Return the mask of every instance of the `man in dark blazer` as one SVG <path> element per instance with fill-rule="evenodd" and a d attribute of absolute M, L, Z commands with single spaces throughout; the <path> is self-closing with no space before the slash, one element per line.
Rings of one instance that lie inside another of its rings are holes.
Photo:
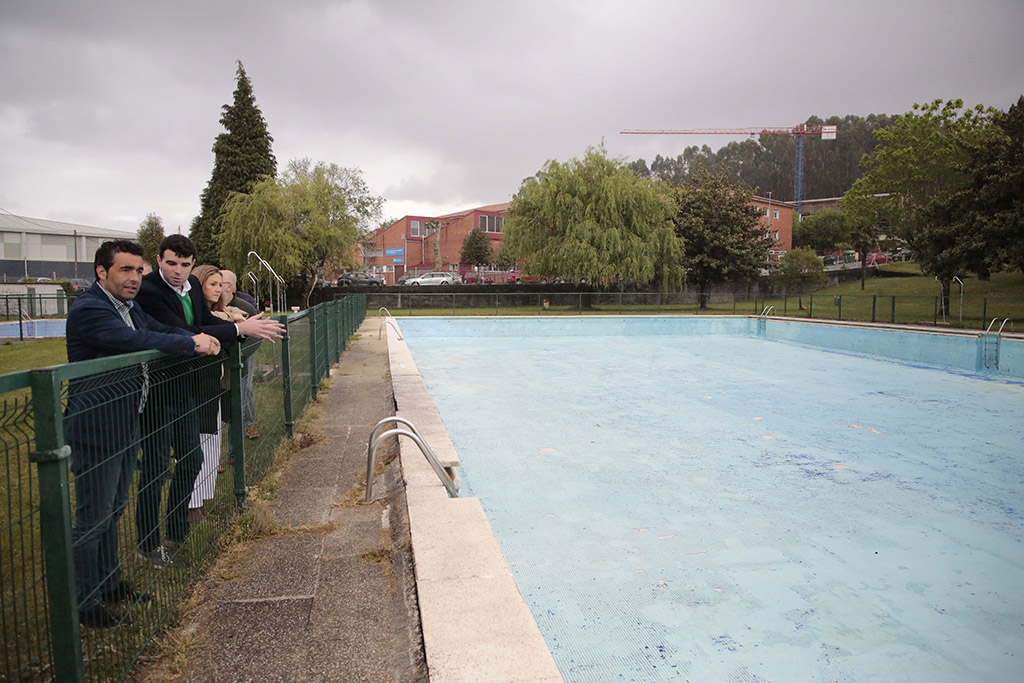
<path fill-rule="evenodd" d="M 66 440 L 71 449 L 71 468 L 75 475 L 75 514 L 72 530 L 73 561 L 80 622 L 89 627 L 109 627 L 130 618 L 119 619 L 104 604 L 149 598 L 136 592 L 124 581 L 118 558 L 118 524 L 126 506 L 137 462 L 140 412 L 148 397 L 149 376 L 142 364 L 70 380 L 64 426 Z M 66 339 L 68 361 L 73 362 L 151 349 L 179 356 L 219 353 L 219 343 L 207 334 L 193 334 L 157 322 L 133 303 L 142 278 L 142 246 L 128 240 L 104 241 L 95 254 L 94 267 L 97 281 L 74 301 L 67 320 Z"/>
<path fill-rule="evenodd" d="M 136 522 L 139 558 L 159 568 L 175 566 L 178 562 L 167 546 L 183 544 L 189 531 L 188 503 L 202 465 L 196 397 L 199 393 L 196 372 L 191 371 L 182 376 L 158 378 L 155 385 L 155 397 L 143 416 L 145 438 L 140 473 Z M 192 241 L 183 235 L 175 234 L 167 237 L 160 243 L 157 269 L 143 278 L 137 300 L 149 315 L 166 324 L 194 333 L 204 333 L 214 337 L 224 346 L 235 344 L 241 335 L 275 340 L 281 337 L 283 325 L 258 315 L 236 324 L 212 315 L 198 279 L 190 274 L 195 262 L 196 249 Z M 170 475 L 171 480 L 166 503 L 166 533 L 169 544 L 161 543 L 160 506 L 163 484 Z M 173 448 L 175 464 L 171 475 L 170 457 Z"/>

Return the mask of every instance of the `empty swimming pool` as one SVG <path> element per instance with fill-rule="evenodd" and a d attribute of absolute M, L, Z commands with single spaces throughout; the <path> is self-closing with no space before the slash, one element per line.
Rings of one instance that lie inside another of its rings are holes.
<path fill-rule="evenodd" d="M 1018 681 L 1024 668 L 1024 551 L 1020 542 L 1024 519 L 1024 383 L 1014 377 L 929 367 L 930 358 L 906 358 L 908 348 L 953 342 L 894 337 L 856 341 L 861 329 L 784 330 L 771 320 L 767 338 L 759 338 L 757 320 L 534 320 L 402 320 L 403 333 L 461 459 L 464 494 L 478 496 L 564 678 L 575 681 L 633 680 L 754 681 Z M 900 363 L 771 339 L 795 338 L 904 354 Z M 1003 368 L 1014 367 L 1013 352 L 1004 348 Z"/>

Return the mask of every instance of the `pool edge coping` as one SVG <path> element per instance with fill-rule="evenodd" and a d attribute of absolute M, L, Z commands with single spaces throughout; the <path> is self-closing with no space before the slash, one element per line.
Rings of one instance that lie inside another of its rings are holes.
<path fill-rule="evenodd" d="M 476 497 L 449 498 L 443 485 L 415 444 L 407 439 L 399 439 L 399 454 L 405 487 L 422 634 L 430 680 L 563 681 L 562 676 L 526 602 L 480 504 Z M 412 421 L 446 468 L 458 465 L 458 457 L 404 340 L 394 327 L 386 326 L 390 379 L 395 390 L 396 415 Z"/>

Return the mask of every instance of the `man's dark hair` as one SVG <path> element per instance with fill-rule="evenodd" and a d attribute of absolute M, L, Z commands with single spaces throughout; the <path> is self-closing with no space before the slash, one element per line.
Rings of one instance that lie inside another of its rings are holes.
<path fill-rule="evenodd" d="M 162 258 L 166 250 L 170 250 L 179 257 L 195 257 L 197 252 L 194 243 L 186 236 L 179 234 L 173 234 L 164 238 L 160 244 L 158 254 L 158 258 Z"/>
<path fill-rule="evenodd" d="M 139 256 L 143 256 L 144 252 L 144 248 L 136 242 L 124 239 L 117 240 L 109 240 L 102 243 L 95 253 L 94 262 L 94 276 L 97 267 L 102 267 L 109 271 L 113 265 L 116 253 L 125 253 Z"/>

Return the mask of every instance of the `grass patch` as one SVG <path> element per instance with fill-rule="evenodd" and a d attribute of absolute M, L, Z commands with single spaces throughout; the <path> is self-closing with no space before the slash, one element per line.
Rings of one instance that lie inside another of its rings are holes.
<path fill-rule="evenodd" d="M 67 363 L 66 346 L 65 338 L 56 339 L 28 340 L 24 341 L 6 340 L 0 345 L 0 374 L 5 374 Z"/>

